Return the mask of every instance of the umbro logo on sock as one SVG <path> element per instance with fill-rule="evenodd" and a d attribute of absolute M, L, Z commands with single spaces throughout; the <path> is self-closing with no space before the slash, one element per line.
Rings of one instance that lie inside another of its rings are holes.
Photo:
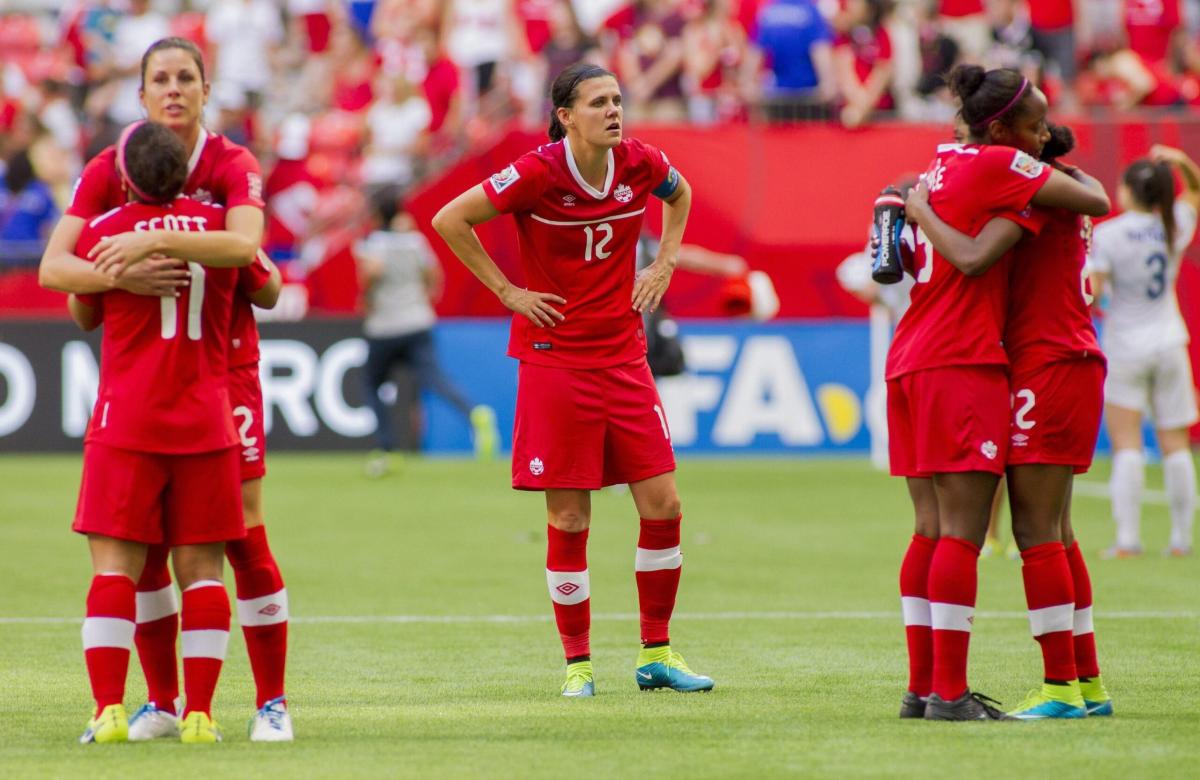
<path fill-rule="evenodd" d="M 271 603 L 259 610 L 258 609 L 258 614 L 270 617 L 279 613 L 282 608 L 279 604 Z"/>
<path fill-rule="evenodd" d="M 571 582 L 565 582 L 555 588 L 556 590 L 565 596 L 569 596 L 578 590 L 579 590 L 580 586 Z"/>

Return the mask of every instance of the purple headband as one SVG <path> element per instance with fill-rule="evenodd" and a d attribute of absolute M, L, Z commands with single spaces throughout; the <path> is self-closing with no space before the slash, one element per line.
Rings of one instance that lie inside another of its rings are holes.
<path fill-rule="evenodd" d="M 1022 84 L 1012 99 L 1000 110 L 991 116 L 980 122 L 971 125 L 972 128 L 982 129 L 987 127 L 990 123 L 1007 113 L 1022 97 L 1030 83 L 1028 78 L 1023 78 Z"/>
<path fill-rule="evenodd" d="M 131 136 L 137 129 L 146 124 L 145 120 L 139 120 L 127 126 L 122 132 L 116 146 L 116 162 L 118 170 L 125 184 L 144 202 L 153 203 L 158 201 L 147 194 L 134 183 L 128 173 L 126 165 L 125 155 L 126 147 Z"/>

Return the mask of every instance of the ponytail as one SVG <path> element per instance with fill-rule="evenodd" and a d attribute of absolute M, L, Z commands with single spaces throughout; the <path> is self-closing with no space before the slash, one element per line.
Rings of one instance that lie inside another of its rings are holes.
<path fill-rule="evenodd" d="M 566 135 L 566 130 L 557 117 L 557 108 L 570 108 L 578 96 L 578 85 L 584 80 L 608 76 L 613 77 L 611 72 L 601 67 L 587 63 L 577 63 L 564 69 L 555 79 L 551 87 L 550 94 L 552 104 L 548 134 L 552 142 L 561 141 Z"/>
<path fill-rule="evenodd" d="M 1169 165 L 1164 162 L 1152 162 L 1148 160 L 1139 160 L 1127 168 L 1122 178 L 1123 183 L 1127 186 L 1134 200 L 1141 208 L 1158 211 L 1163 224 L 1165 241 L 1169 254 L 1174 254 L 1176 223 L 1174 211 L 1175 199 L 1175 181 Z"/>

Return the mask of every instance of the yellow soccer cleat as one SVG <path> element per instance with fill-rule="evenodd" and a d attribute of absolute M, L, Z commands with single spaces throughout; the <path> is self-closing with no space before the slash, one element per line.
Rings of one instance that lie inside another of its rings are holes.
<path fill-rule="evenodd" d="M 185 744 L 210 744 L 222 741 L 222 734 L 218 726 L 206 712 L 194 711 L 187 714 L 183 720 L 180 735 L 180 741 Z"/>
<path fill-rule="evenodd" d="M 123 704 L 113 704 L 105 707 L 100 714 L 89 722 L 86 730 L 79 740 L 80 744 L 101 743 L 116 743 L 128 741 L 129 728 L 127 714 Z"/>

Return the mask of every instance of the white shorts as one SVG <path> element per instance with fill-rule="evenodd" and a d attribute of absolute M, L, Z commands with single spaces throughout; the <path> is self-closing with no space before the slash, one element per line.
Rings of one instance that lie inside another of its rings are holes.
<path fill-rule="evenodd" d="M 1137 356 L 1108 355 L 1108 373 L 1105 384 L 1105 402 L 1123 408 L 1150 414 L 1155 426 L 1160 429 L 1177 429 L 1190 427 L 1199 419 L 1193 378 L 1187 345 L 1180 345 Z"/>

